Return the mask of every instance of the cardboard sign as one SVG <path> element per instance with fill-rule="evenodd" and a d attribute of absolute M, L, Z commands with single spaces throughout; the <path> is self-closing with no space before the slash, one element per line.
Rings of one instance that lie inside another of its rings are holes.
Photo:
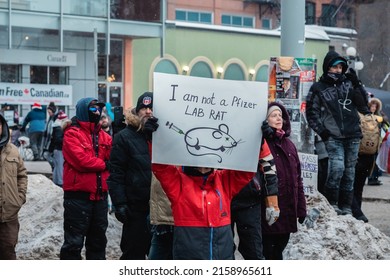
<path fill-rule="evenodd" d="M 302 153 L 298 153 L 299 159 L 300 159 L 301 169 L 301 173 L 305 195 L 310 196 L 316 196 L 318 191 L 317 185 L 318 169 L 318 156 L 313 154 Z"/>
<path fill-rule="evenodd" d="M 267 106 L 267 83 L 243 81 L 236 81 L 204 78 L 158 73 L 154 73 L 154 91 L 153 110 L 154 114 L 159 120 L 159 128 L 153 135 L 153 143 L 152 162 L 182 166 L 192 166 L 251 171 L 256 171 L 261 141 L 261 125 L 266 116 Z"/>

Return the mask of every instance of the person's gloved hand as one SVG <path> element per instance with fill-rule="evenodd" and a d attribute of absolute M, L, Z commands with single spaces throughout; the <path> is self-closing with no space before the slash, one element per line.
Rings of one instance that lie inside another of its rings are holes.
<path fill-rule="evenodd" d="M 323 141 L 327 141 L 329 139 L 330 135 L 330 131 L 327 129 L 326 129 L 319 134 L 321 138 Z"/>
<path fill-rule="evenodd" d="M 307 217 L 298 217 L 298 222 L 301 224 L 303 224 L 306 218 Z"/>
<path fill-rule="evenodd" d="M 263 135 L 264 138 L 267 139 L 272 139 L 274 137 L 275 133 L 274 129 L 271 127 L 269 125 L 267 120 L 264 120 L 261 127 Z"/>
<path fill-rule="evenodd" d="M 128 222 L 130 217 L 130 211 L 127 205 L 123 204 L 124 205 L 116 205 L 115 208 L 115 215 L 116 219 L 124 224 Z"/>
<path fill-rule="evenodd" d="M 351 68 L 349 68 L 349 72 L 344 75 L 348 78 L 347 79 L 351 81 L 354 87 L 356 87 L 362 84 L 361 83 L 361 82 L 358 77 L 355 70 Z"/>
<path fill-rule="evenodd" d="M 276 222 L 279 217 L 280 213 L 280 211 L 278 205 L 278 199 L 277 195 L 270 195 L 272 196 L 268 196 L 265 198 L 266 208 L 266 214 L 265 212 L 266 220 L 267 222 L 270 226 Z"/>
<path fill-rule="evenodd" d="M 144 126 L 143 131 L 147 139 L 147 140 L 151 140 L 153 132 L 155 132 L 159 126 L 158 122 L 158 118 L 152 117 L 146 121 L 146 122 Z"/>

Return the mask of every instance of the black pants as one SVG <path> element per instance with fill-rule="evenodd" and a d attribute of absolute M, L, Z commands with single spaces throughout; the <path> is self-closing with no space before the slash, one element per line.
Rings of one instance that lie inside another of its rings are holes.
<path fill-rule="evenodd" d="M 9 222 L 0 223 L 0 260 L 16 260 L 16 255 L 15 248 L 17 244 L 18 240 L 18 235 L 20 226 L 19 223 L 18 219 L 16 219 Z"/>
<path fill-rule="evenodd" d="M 81 260 L 81 252 L 85 240 L 86 256 L 86 260 L 103 260 L 107 258 L 105 256 L 107 243 L 106 232 L 108 225 L 108 204 L 107 199 L 98 201 L 83 200 L 83 199 L 66 198 L 63 203 L 64 207 L 64 242 L 60 252 L 60 259 L 65 260 Z"/>
<path fill-rule="evenodd" d="M 261 224 L 261 208 L 260 204 L 254 206 L 242 209 L 232 209 L 231 217 L 233 234 L 234 234 L 234 225 L 236 225 L 239 239 L 238 250 L 245 260 L 264 260 L 263 251 L 262 239 Z"/>
<path fill-rule="evenodd" d="M 374 165 L 375 155 L 363 155 L 359 154 L 355 170 L 354 191 L 354 197 L 352 207 L 353 216 L 357 218 L 363 215 L 363 212 L 361 211 L 362 199 L 363 191 L 366 180 L 370 173 Z"/>
<path fill-rule="evenodd" d="M 123 224 L 121 241 L 120 246 L 122 253 L 121 260 L 145 260 L 150 248 L 151 242 L 151 235 L 147 217 L 148 217 L 148 212 L 137 212 L 133 211 L 129 220 L 127 223 Z"/>
<path fill-rule="evenodd" d="M 283 252 L 289 241 L 290 235 L 289 233 L 285 234 L 271 234 L 263 235 L 263 253 L 266 260 L 283 260 Z"/>

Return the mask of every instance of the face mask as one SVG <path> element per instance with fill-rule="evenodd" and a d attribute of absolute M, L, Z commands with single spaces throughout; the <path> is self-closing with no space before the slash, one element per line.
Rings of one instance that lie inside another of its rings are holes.
<path fill-rule="evenodd" d="M 100 108 L 90 107 L 88 108 L 89 122 L 97 124 L 100 120 L 101 109 Z M 96 112 L 99 111 L 99 114 L 94 113 Z"/>
<path fill-rule="evenodd" d="M 334 73 L 328 72 L 328 73 L 327 75 L 335 81 L 339 80 L 343 75 L 342 73 Z"/>

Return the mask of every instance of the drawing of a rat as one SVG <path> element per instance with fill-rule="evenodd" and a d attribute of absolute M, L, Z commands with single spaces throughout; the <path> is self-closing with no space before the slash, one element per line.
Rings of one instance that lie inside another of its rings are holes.
<path fill-rule="evenodd" d="M 184 140 L 186 144 L 187 151 L 194 156 L 199 156 L 212 155 L 218 157 L 218 162 L 221 163 L 223 158 L 222 157 L 223 153 L 231 154 L 233 148 L 237 146 L 241 141 L 236 141 L 229 133 L 229 127 L 225 124 L 220 124 L 218 128 L 208 127 L 199 127 L 193 128 L 189 130 L 185 133 L 180 129 L 171 123 L 167 122 L 166 125 L 171 129 L 172 129 L 180 134 L 184 134 Z"/>

